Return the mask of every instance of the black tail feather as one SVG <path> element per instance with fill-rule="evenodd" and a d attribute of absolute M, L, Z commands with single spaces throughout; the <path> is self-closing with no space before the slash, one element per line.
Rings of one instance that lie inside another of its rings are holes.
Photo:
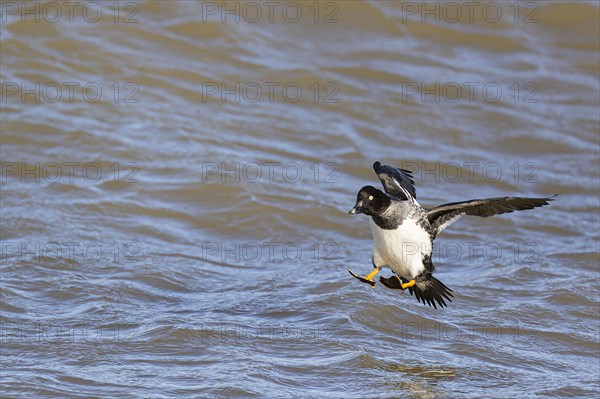
<path fill-rule="evenodd" d="M 415 296 L 417 300 L 425 304 L 433 307 L 437 309 L 437 304 L 442 308 L 448 306 L 445 301 L 446 300 L 452 302 L 451 296 L 453 298 L 452 290 L 447 287 L 433 276 L 429 275 L 423 280 L 419 281 L 413 286 L 408 288 L 410 294 Z M 394 276 L 388 279 L 381 276 L 380 281 L 387 287 L 391 289 L 401 289 L 400 282 L 405 283 L 408 281 L 407 280 L 399 276 L 400 280 Z"/>
<path fill-rule="evenodd" d="M 451 297 L 453 297 L 452 291 L 440 281 L 434 277 L 430 275 L 425 280 L 419 281 L 412 287 L 408 288 L 411 295 L 414 295 L 418 301 L 433 307 L 437 309 L 436 303 L 442 308 L 448 306 L 444 299 L 445 299 L 452 303 Z"/>

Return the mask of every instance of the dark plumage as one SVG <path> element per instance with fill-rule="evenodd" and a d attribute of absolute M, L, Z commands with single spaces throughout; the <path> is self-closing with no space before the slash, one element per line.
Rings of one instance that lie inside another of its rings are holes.
<path fill-rule="evenodd" d="M 389 165 L 382 165 L 378 161 L 374 163 L 373 167 L 378 177 L 388 194 L 399 200 L 410 200 L 410 198 L 416 198 L 416 190 L 415 190 L 413 177 L 411 171 L 394 167 Z"/>

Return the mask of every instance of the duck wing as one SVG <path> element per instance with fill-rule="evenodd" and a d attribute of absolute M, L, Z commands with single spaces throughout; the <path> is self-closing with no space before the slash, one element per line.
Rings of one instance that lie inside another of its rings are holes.
<path fill-rule="evenodd" d="M 400 200 L 408 200 L 416 202 L 416 193 L 412 172 L 408 170 L 399 168 L 389 165 L 383 165 L 378 161 L 373 164 L 373 168 L 383 186 L 386 193 L 395 199 Z"/>
<path fill-rule="evenodd" d="M 433 230 L 433 237 L 460 218 L 465 215 L 484 217 L 501 214 L 508 213 L 515 211 L 527 210 L 546 205 L 557 195 L 547 198 L 507 197 L 502 197 L 486 199 L 477 199 L 468 201 L 449 203 L 433 208 L 426 210 L 426 216 Z"/>

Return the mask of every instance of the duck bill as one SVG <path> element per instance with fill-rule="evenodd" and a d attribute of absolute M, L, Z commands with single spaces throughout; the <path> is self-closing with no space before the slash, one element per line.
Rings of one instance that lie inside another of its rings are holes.
<path fill-rule="evenodd" d="M 355 214 L 364 213 L 362 207 L 360 203 L 358 203 L 349 211 L 347 212 L 350 214 Z"/>

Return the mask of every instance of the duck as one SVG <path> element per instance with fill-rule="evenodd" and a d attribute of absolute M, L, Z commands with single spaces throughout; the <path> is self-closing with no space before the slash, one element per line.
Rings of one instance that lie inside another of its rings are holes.
<path fill-rule="evenodd" d="M 453 291 L 433 275 L 435 267 L 432 261 L 433 242 L 439 233 L 464 216 L 475 216 L 484 218 L 516 211 L 529 210 L 549 204 L 556 196 L 541 198 L 519 197 L 500 197 L 447 203 L 433 208 L 424 208 L 417 201 L 412 171 L 388 165 L 383 165 L 378 161 L 373 164 L 373 168 L 383 187 L 383 191 L 370 185 L 362 187 L 357 193 L 355 205 L 348 213 L 353 215 L 364 214 L 370 217 L 369 223 L 373 239 L 372 262 L 373 270 L 365 276 L 360 276 L 348 269 L 349 273 L 360 281 L 375 287 L 374 277 L 385 267 L 391 269 L 394 274 L 390 278 L 380 277 L 380 282 L 389 289 L 407 290 L 420 302 L 436 309 L 447 307 L 447 301 L 452 303 Z"/>

